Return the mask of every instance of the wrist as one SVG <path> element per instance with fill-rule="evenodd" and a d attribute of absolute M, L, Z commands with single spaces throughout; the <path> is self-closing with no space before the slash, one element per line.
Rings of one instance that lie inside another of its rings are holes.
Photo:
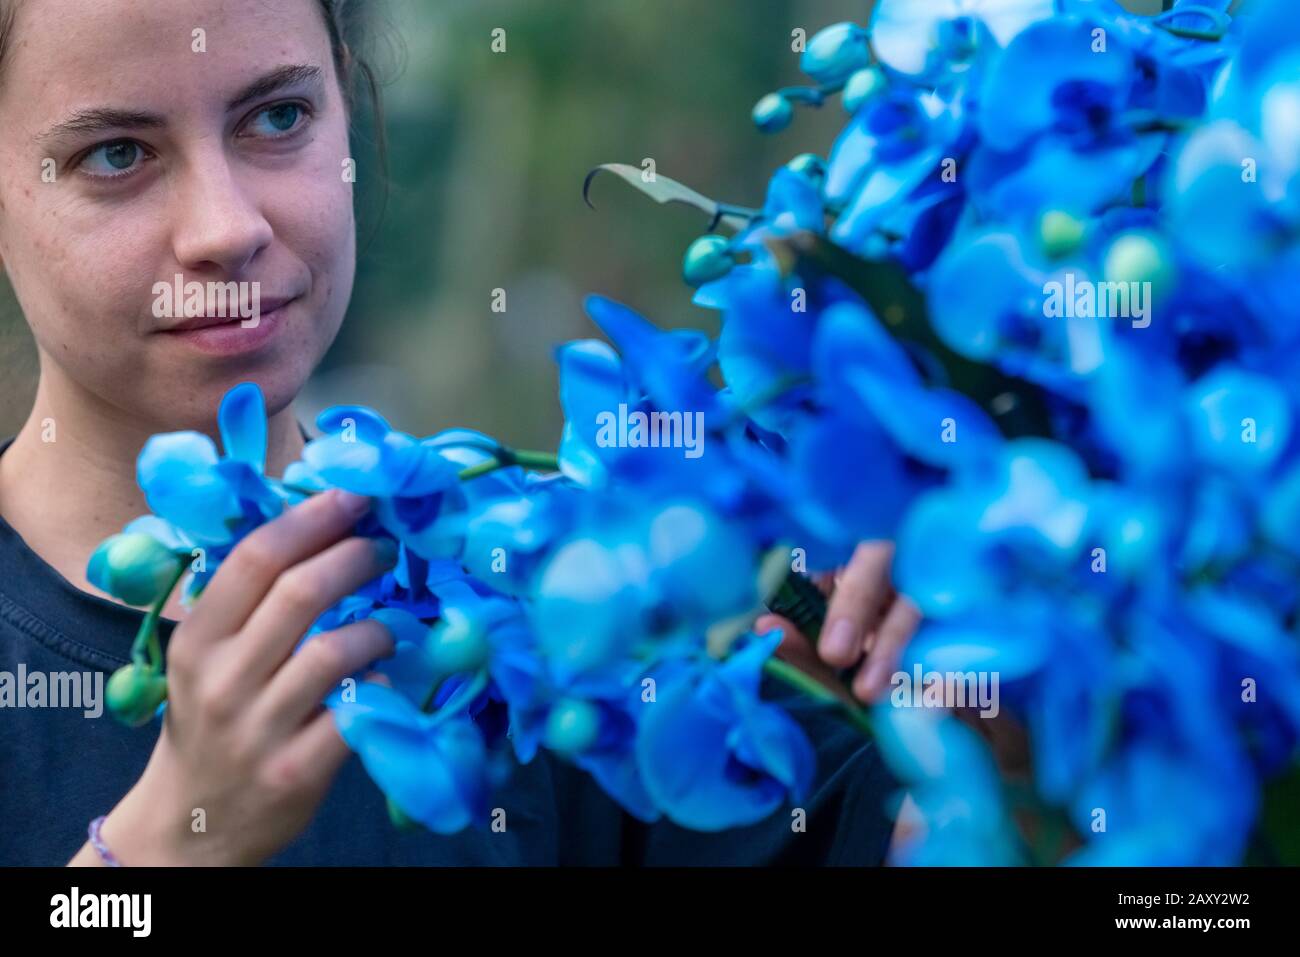
<path fill-rule="evenodd" d="M 195 863 L 192 842 L 185 841 L 184 822 L 176 820 L 175 815 L 162 809 L 170 806 L 149 794 L 142 779 L 105 818 L 99 830 L 100 840 L 123 866 L 180 866 Z"/>

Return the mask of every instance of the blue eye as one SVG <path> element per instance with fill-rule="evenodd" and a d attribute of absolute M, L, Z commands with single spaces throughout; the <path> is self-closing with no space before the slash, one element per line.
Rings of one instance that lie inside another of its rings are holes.
<path fill-rule="evenodd" d="M 285 136 L 295 131 L 306 112 L 301 105 L 294 103 L 283 103 L 266 108 L 255 115 L 251 125 L 255 134 L 273 138 Z"/>
<path fill-rule="evenodd" d="M 140 144 L 130 140 L 120 140 L 103 144 L 89 151 L 79 164 L 79 168 L 89 175 L 104 178 L 114 178 L 131 174 L 136 166 L 145 158 L 145 151 Z"/>

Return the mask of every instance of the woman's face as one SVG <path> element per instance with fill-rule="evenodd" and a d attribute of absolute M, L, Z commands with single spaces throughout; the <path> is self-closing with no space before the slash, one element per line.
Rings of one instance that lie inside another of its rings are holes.
<path fill-rule="evenodd" d="M 42 376 L 60 378 L 95 401 L 157 429 L 210 425 L 222 394 L 239 381 L 257 381 L 273 413 L 290 403 L 335 336 L 350 297 L 355 265 L 355 241 L 346 110 L 318 0 L 21 0 L 0 75 L 0 255 L 42 354 Z M 235 316 L 230 323 L 201 332 L 169 331 L 181 323 L 195 324 L 193 299 L 168 303 L 156 283 L 175 287 L 178 273 L 189 292 L 216 284 L 242 292 L 244 311 L 208 298 L 197 312 Z M 252 319 L 249 307 L 260 300 L 260 314 Z"/>

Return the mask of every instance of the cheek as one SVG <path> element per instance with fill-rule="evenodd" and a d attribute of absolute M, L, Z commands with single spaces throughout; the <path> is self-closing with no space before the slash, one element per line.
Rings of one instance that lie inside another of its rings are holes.
<path fill-rule="evenodd" d="M 355 265 L 356 242 L 352 186 L 342 179 L 341 161 L 311 172 L 304 180 L 301 189 L 284 195 L 298 197 L 292 209 L 283 209 L 279 216 L 278 236 L 312 274 L 312 297 L 317 308 L 318 326 L 329 339 L 336 332 L 351 294 Z"/>
<path fill-rule="evenodd" d="M 86 351 L 91 361 L 101 361 L 116 348 L 129 349 L 137 333 L 136 320 L 140 310 L 139 289 L 150 287 L 152 272 L 148 238 L 153 224 L 148 220 L 125 225 L 115 218 L 111 228 L 89 229 L 81 218 L 73 226 L 69 212 L 57 206 L 32 205 L 26 209 L 33 215 L 14 216 L 6 225 L 4 240 L 5 263 L 16 294 L 37 341 L 49 351 L 64 354 Z M 11 202 L 10 212 L 19 212 Z"/>

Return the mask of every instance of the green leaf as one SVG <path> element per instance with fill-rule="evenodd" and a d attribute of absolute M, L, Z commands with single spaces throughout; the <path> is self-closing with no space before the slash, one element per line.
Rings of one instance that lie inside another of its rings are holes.
<path fill-rule="evenodd" d="M 598 166 L 588 173 L 583 186 L 583 198 L 587 205 L 595 209 L 589 198 L 590 185 L 599 172 L 606 171 L 614 174 L 656 202 L 662 204 L 676 203 L 688 205 L 699 210 L 710 218 L 710 231 L 720 223 L 738 232 L 748 226 L 748 217 L 727 211 L 735 207 L 725 207 L 713 200 L 668 177 L 654 172 L 651 180 L 647 182 L 642 168 L 624 164 L 611 163 Z"/>

